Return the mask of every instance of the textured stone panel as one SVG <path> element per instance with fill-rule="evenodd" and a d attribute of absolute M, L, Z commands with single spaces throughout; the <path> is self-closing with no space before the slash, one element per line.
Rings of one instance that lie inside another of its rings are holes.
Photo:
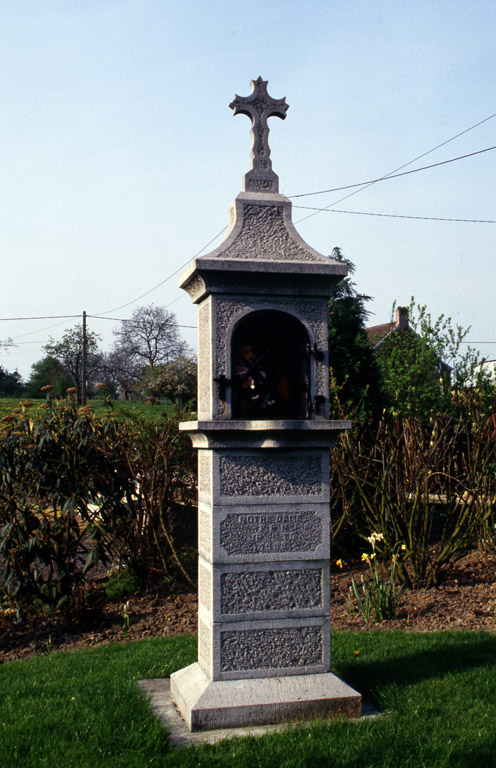
<path fill-rule="evenodd" d="M 308 451 L 297 455 L 286 455 L 280 454 L 272 455 L 262 454 L 255 456 L 244 455 L 238 456 L 220 456 L 220 472 L 221 494 L 226 497 L 253 496 L 263 497 L 286 496 L 322 496 L 322 472 L 321 453 Z"/>
<path fill-rule="evenodd" d="M 228 514 L 220 524 L 220 544 L 229 555 L 261 554 L 301 552 L 314 552 L 323 541 L 322 519 L 313 511 L 298 511 L 296 512 L 239 513 Z"/>
<path fill-rule="evenodd" d="M 316 666 L 323 664 L 323 636 L 322 627 L 317 626 L 299 627 L 243 630 L 239 631 L 221 631 L 221 672 L 228 672 L 245 670 L 299 668 Z"/>
<path fill-rule="evenodd" d="M 221 614 L 228 614 L 276 611 L 302 610 L 321 607 L 323 602 L 322 587 L 322 569 L 305 569 L 301 570 L 291 569 L 289 570 L 266 570 L 231 573 L 222 573 L 221 578 Z"/>

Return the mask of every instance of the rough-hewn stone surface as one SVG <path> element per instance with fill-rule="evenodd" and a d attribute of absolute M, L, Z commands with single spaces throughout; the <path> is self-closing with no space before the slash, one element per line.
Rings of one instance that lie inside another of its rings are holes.
<path fill-rule="evenodd" d="M 286 222 L 284 208 L 280 205 L 256 205 L 244 203 L 242 209 L 243 222 L 241 230 L 231 246 L 225 249 L 222 254 L 223 258 L 230 259 L 252 259 L 260 258 L 287 261 L 320 261 L 323 257 L 318 257 L 312 249 L 304 247 L 293 235 Z"/>
<path fill-rule="evenodd" d="M 272 455 L 268 453 L 257 456 L 220 456 L 220 482 L 222 495 L 228 497 L 246 496 L 269 497 L 292 496 L 322 496 L 322 460 L 320 452 L 307 451 L 298 455 Z"/>
<path fill-rule="evenodd" d="M 212 552 L 212 516 L 204 507 L 200 507 L 199 513 L 198 538 L 199 548 L 203 555 L 209 559 L 210 559 Z"/>
<path fill-rule="evenodd" d="M 322 542 L 323 534 L 321 518 L 313 511 L 288 511 L 275 512 L 228 514 L 220 524 L 220 544 L 229 555 L 276 553 L 289 552 L 314 552 Z"/>
<path fill-rule="evenodd" d="M 292 569 L 290 570 L 268 570 L 225 573 L 221 574 L 221 614 L 227 614 L 298 610 L 322 607 L 322 569 L 306 569 L 300 570 Z"/>
<path fill-rule="evenodd" d="M 305 627 L 297 627 L 243 630 L 239 631 L 221 631 L 221 658 L 220 665 L 223 672 L 264 669 L 292 669 L 300 667 L 310 667 L 319 665 L 323 663 L 323 639 L 322 628 L 318 626 L 309 626 Z"/>
<path fill-rule="evenodd" d="M 212 375 L 211 371 L 212 365 L 211 335 L 210 318 L 210 299 L 206 299 L 199 307 L 198 312 L 198 348 L 199 352 L 198 357 L 198 412 L 206 414 L 208 416 L 212 416 Z"/>

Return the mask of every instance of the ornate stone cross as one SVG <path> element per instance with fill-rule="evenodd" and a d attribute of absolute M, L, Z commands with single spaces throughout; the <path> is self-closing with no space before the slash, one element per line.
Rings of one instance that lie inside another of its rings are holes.
<path fill-rule="evenodd" d="M 268 137 L 269 133 L 268 118 L 274 116 L 285 119 L 288 108 L 285 97 L 281 99 L 274 99 L 268 94 L 267 87 L 268 82 L 259 77 L 251 82 L 252 94 L 246 98 L 235 95 L 235 99 L 229 105 L 235 114 L 246 114 L 252 120 L 252 128 L 251 133 L 253 141 L 251 153 L 252 163 L 251 170 L 245 177 L 245 190 L 278 192 L 278 177 L 272 170 Z"/>

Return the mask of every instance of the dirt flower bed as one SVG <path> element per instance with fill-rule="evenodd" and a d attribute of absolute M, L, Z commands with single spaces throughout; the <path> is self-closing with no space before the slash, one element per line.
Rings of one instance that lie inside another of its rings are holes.
<path fill-rule="evenodd" d="M 331 579 L 331 626 L 335 629 L 351 630 L 358 631 L 371 628 L 396 629 L 417 632 L 460 629 L 496 631 L 496 557 L 479 551 L 473 551 L 453 567 L 449 575 L 438 588 L 413 590 L 405 590 L 401 593 L 397 617 L 393 620 L 375 624 L 371 621 L 367 626 L 359 614 L 350 609 L 350 591 L 351 571 L 357 579 L 357 573 L 367 575 L 367 570 L 362 569 L 335 571 Z"/>
<path fill-rule="evenodd" d="M 0 611 L 0 661 L 6 661 L 64 649 L 70 650 L 95 646 L 110 642 L 125 642 L 150 637 L 157 637 L 181 633 L 195 634 L 197 621 L 197 597 L 195 592 L 175 587 L 139 593 L 125 599 L 108 601 L 81 619 L 71 621 L 59 613 L 52 617 L 40 616 L 16 623 L 14 614 Z M 356 576 L 366 572 L 360 565 L 353 569 L 334 569 L 331 579 L 331 626 L 333 630 L 398 629 L 415 632 L 462 629 L 496 631 L 496 557 L 475 550 L 455 566 L 450 575 L 439 588 L 401 593 L 398 616 L 393 620 L 378 624 L 370 623 L 366 625 L 360 615 L 350 609 L 349 589 L 351 571 Z"/>

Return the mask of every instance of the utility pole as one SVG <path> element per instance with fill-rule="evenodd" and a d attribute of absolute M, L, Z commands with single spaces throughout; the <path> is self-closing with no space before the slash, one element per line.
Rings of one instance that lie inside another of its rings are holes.
<path fill-rule="evenodd" d="M 81 393 L 81 400 L 82 406 L 86 406 L 87 382 L 87 318 L 86 311 L 83 311 L 83 333 L 82 356 L 82 370 Z"/>

